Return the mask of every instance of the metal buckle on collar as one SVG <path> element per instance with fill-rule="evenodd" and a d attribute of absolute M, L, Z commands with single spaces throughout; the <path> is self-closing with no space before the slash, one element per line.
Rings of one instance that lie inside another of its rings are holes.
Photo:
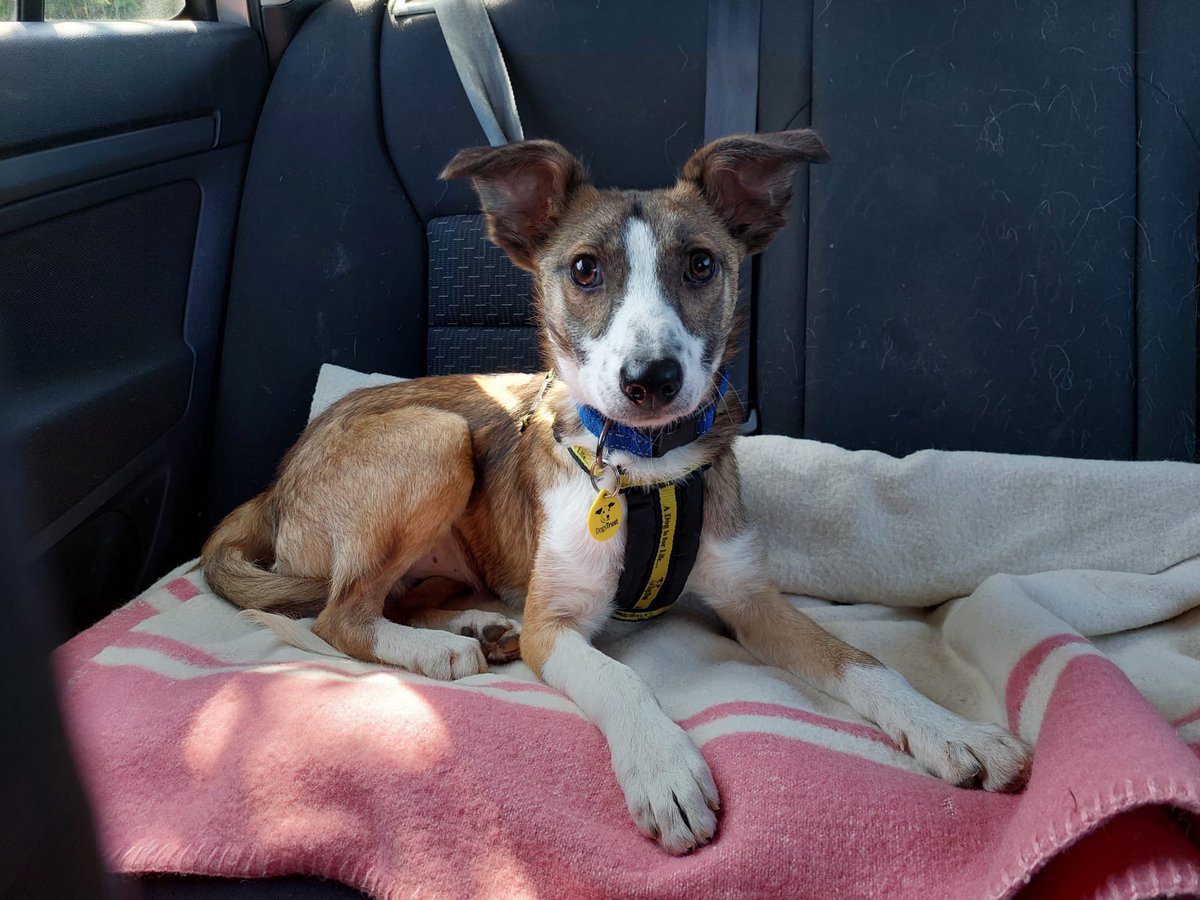
<path fill-rule="evenodd" d="M 614 494 L 620 486 L 620 475 L 616 467 L 609 464 L 604 460 L 604 453 L 605 445 L 612 423 L 606 420 L 598 439 L 593 461 L 588 473 L 594 488 L 598 491 L 606 491 Z"/>

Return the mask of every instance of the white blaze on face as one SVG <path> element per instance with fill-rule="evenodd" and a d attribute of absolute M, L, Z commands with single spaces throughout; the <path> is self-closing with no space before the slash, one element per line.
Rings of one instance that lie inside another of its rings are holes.
<path fill-rule="evenodd" d="M 665 358 L 674 358 L 682 368 L 683 382 L 676 400 L 661 412 L 658 422 L 638 422 L 643 425 L 664 423 L 694 411 L 711 376 L 702 364 L 703 340 L 688 332 L 670 302 L 659 278 L 658 266 L 659 248 L 654 233 L 645 221 L 632 217 L 626 223 L 623 236 L 628 273 L 623 296 L 617 300 L 606 331 L 598 338 L 582 341 L 586 361 L 577 366 L 572 383 L 587 400 L 604 414 L 621 420 L 620 411 L 632 409 L 621 388 L 621 369 L 637 374 L 653 361 Z"/>

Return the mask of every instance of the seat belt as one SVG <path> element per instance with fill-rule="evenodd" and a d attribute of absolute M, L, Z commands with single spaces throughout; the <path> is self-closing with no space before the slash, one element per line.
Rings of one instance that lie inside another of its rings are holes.
<path fill-rule="evenodd" d="M 508 71 L 483 0 L 435 0 L 433 7 L 460 80 L 474 112 L 491 146 L 499 146 L 525 139 Z"/>
<path fill-rule="evenodd" d="M 708 0 L 708 14 L 704 138 L 705 144 L 728 134 L 757 132 L 757 118 L 761 0 Z M 750 348 L 748 339 L 738 356 L 731 363 L 728 374 L 731 385 L 746 405 L 747 420 L 740 430 L 744 435 L 758 431 L 757 411 L 750 405 Z M 739 302 L 748 320 L 752 310 L 753 268 L 749 259 L 742 269 L 739 284 Z"/>
<path fill-rule="evenodd" d="M 729 134 L 755 132 L 757 124 L 758 79 L 761 0 L 709 0 L 708 15 L 704 143 Z"/>

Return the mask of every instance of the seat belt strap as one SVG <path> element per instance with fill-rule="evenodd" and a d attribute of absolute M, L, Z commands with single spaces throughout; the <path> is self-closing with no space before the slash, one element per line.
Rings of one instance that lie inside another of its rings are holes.
<path fill-rule="evenodd" d="M 509 74 L 483 0 L 436 0 L 434 6 L 439 24 L 460 80 L 474 112 L 491 146 L 500 146 L 525 139 Z"/>
<path fill-rule="evenodd" d="M 704 139 L 706 143 L 726 135 L 736 133 L 755 133 L 757 125 L 758 77 L 761 0 L 709 0 L 706 61 L 706 85 Z"/>
<path fill-rule="evenodd" d="M 708 13 L 704 139 L 706 143 L 729 134 L 757 132 L 757 120 L 761 0 L 709 0 Z M 741 430 L 744 434 L 757 431 L 757 414 L 750 404 L 750 350 L 749 339 L 729 367 L 729 379 L 734 390 L 746 406 L 747 421 Z M 753 284 L 752 266 L 749 259 L 740 272 L 739 302 L 749 322 Z M 746 337 L 752 339 L 754 333 L 750 329 Z"/>

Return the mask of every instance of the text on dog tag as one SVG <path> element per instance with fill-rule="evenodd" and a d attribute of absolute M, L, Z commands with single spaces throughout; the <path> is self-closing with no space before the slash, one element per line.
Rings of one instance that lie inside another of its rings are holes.
<path fill-rule="evenodd" d="M 592 537 L 598 541 L 608 541 L 617 531 L 621 523 L 622 510 L 618 494 L 611 493 L 606 489 L 601 489 L 591 507 L 588 516 L 588 530 Z"/>

